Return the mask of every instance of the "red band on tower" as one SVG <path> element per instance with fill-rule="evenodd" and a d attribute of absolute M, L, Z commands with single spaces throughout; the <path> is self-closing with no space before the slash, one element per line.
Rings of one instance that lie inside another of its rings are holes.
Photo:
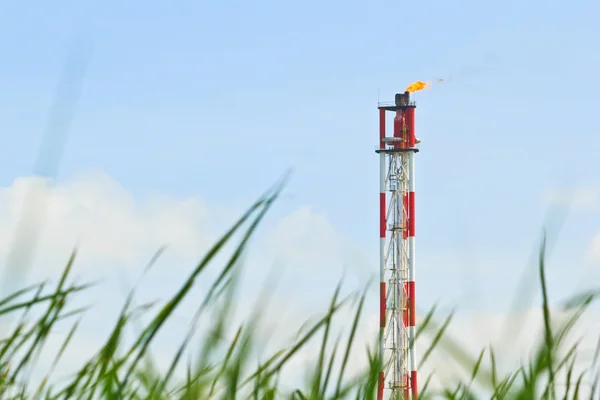
<path fill-rule="evenodd" d="M 412 395 L 412 399 L 410 400 L 418 400 L 418 392 L 417 375 L 417 371 L 411 371 L 411 381 Z"/>

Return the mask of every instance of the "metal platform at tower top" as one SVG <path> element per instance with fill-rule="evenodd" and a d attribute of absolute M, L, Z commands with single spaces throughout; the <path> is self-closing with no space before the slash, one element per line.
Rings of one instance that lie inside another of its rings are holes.
<path fill-rule="evenodd" d="M 394 102 L 378 102 L 378 109 L 383 109 L 387 111 L 392 111 L 394 112 L 400 110 L 404 110 L 408 108 L 416 108 L 416 102 L 410 100 L 410 92 L 406 91 L 403 93 L 396 93 Z"/>

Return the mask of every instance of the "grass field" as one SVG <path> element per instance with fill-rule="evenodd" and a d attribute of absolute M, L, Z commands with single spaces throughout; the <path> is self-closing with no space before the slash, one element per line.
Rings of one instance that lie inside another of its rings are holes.
<path fill-rule="evenodd" d="M 89 285 L 72 283 L 70 272 L 77 255 L 75 251 L 54 288 L 41 284 L 20 289 L 0 300 L 0 316 L 12 319 L 11 330 L 3 336 L 0 345 L 0 399 L 93 399 L 97 398 L 120 399 L 375 399 L 378 366 L 374 343 L 355 343 L 357 328 L 362 317 L 365 294 L 341 298 L 339 286 L 332 295 L 330 305 L 320 319 L 306 324 L 292 345 L 271 354 L 263 355 L 263 363 L 257 364 L 254 355 L 257 345 L 256 328 L 261 322 L 259 314 L 249 315 L 233 337 L 225 336 L 226 322 L 231 311 L 240 258 L 261 220 L 280 193 L 277 189 L 257 201 L 203 258 L 177 292 L 158 310 L 134 307 L 135 289 L 131 292 L 119 315 L 115 317 L 113 331 L 91 359 L 81 361 L 80 370 L 66 381 L 53 381 L 53 368 L 41 383 L 31 383 L 30 374 L 58 321 L 73 320 L 72 327 L 62 347 L 57 349 L 55 366 L 59 362 L 72 337 L 77 334 L 78 318 L 84 316 L 84 310 L 71 299 Z M 598 296 L 595 292 L 579 294 L 563 305 L 571 317 L 556 322 L 551 314 L 545 282 L 544 245 L 539 254 L 539 279 L 543 302 L 544 329 L 534 356 L 519 369 L 503 376 L 495 366 L 503 354 L 496 354 L 491 348 L 483 349 L 479 357 L 472 358 L 459 344 L 443 338 L 451 319 L 438 322 L 433 310 L 424 317 L 418 329 L 418 341 L 427 335 L 431 346 L 420 356 L 423 362 L 433 353 L 441 352 L 459 361 L 465 370 L 465 378 L 444 389 L 433 389 L 427 376 L 421 378 L 420 398 L 475 399 L 482 390 L 495 399 L 582 399 L 584 381 L 593 383 L 586 387 L 586 398 L 598 399 L 598 362 L 600 347 L 586 361 L 585 371 L 574 373 L 579 354 L 577 344 L 567 345 L 565 339 L 583 313 Z M 216 315 L 199 352 L 190 353 L 189 345 L 194 328 L 184 337 L 170 364 L 160 369 L 155 366 L 149 351 L 151 343 L 213 259 L 235 235 L 241 235 L 241 240 L 200 303 L 194 321 L 207 314 Z M 291 390 L 282 390 L 278 378 L 308 343 L 321 343 L 313 364 L 305 367 L 309 377 L 304 386 Z M 339 311 L 346 307 L 352 308 L 354 317 L 340 342 L 332 339 L 331 326 Z M 125 345 L 124 334 L 130 329 L 132 318 L 141 312 L 154 312 L 133 343 Z M 347 371 L 358 351 L 368 351 L 368 360 L 357 377 Z M 183 367 L 185 374 L 175 372 Z"/>

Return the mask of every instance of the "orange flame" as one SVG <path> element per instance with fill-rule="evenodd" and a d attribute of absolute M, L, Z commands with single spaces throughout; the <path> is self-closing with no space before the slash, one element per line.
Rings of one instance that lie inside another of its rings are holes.
<path fill-rule="evenodd" d="M 406 91 L 410 92 L 414 92 L 431 88 L 431 83 L 427 82 L 417 81 L 412 83 L 407 87 Z"/>

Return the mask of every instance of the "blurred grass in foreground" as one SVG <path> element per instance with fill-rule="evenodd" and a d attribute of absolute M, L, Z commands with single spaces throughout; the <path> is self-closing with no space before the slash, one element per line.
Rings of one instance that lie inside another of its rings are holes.
<path fill-rule="evenodd" d="M 133 316 L 151 309 L 132 306 L 136 289 L 130 292 L 109 336 L 91 359 L 81 361 L 81 368 L 65 381 L 55 382 L 51 376 L 73 335 L 77 334 L 78 322 L 74 322 L 46 378 L 34 385 L 29 375 L 57 322 L 82 316 L 84 309 L 72 308 L 71 295 L 86 289 L 87 285 L 70 283 L 70 270 L 77 255 L 74 251 L 56 287 L 50 290 L 43 284 L 20 289 L 0 301 L 0 316 L 18 316 L 13 328 L 0 342 L 0 399 L 246 399 L 374 399 L 378 377 L 376 347 L 367 343 L 367 360 L 359 376 L 348 376 L 347 367 L 366 344 L 354 344 L 366 293 L 340 298 L 340 285 L 334 292 L 328 309 L 320 319 L 306 324 L 290 346 L 262 357 L 264 361 L 257 364 L 255 354 L 258 343 L 256 327 L 262 324 L 258 310 L 236 329 L 234 337 L 227 337 L 226 332 L 232 310 L 239 260 L 256 228 L 279 194 L 281 185 L 256 202 L 212 248 L 199 263 L 178 291 L 155 314 L 130 345 L 124 345 L 124 333 L 131 328 Z M 564 308 L 572 313 L 570 319 L 559 324 L 552 320 L 544 274 L 544 242 L 539 252 L 539 276 L 543 300 L 544 330 L 533 358 L 511 374 L 501 375 L 495 361 L 503 356 L 485 348 L 475 360 L 464 348 L 445 335 L 451 316 L 442 323 L 437 323 L 433 310 L 427 314 L 418 328 L 417 339 L 429 335 L 432 344 L 421 356 L 421 364 L 427 362 L 432 352 L 443 352 L 462 368 L 466 378 L 445 389 L 432 389 L 429 376 L 421 379 L 420 398 L 477 399 L 483 391 L 493 399 L 581 399 L 584 379 L 592 380 L 591 399 L 597 399 L 599 346 L 585 371 L 574 374 L 578 353 L 577 344 L 565 348 L 565 338 L 585 310 L 598 297 L 596 292 L 582 293 L 565 303 Z M 168 367 L 159 373 L 149 353 L 150 344 L 210 262 L 236 234 L 241 234 L 241 241 L 200 303 L 188 335 L 184 338 Z M 278 379 L 298 353 L 315 340 L 321 345 L 315 360 L 304 366 L 309 377 L 304 386 L 284 391 Z M 355 317 L 347 326 L 345 339 L 331 340 L 332 322 L 341 307 L 353 307 Z M 215 316 L 212 325 L 202 328 L 207 332 L 198 354 L 190 354 L 188 347 L 200 316 L 208 313 Z M 175 372 L 181 366 L 186 370 L 185 377 Z M 34 309 L 40 317 L 30 317 Z"/>

